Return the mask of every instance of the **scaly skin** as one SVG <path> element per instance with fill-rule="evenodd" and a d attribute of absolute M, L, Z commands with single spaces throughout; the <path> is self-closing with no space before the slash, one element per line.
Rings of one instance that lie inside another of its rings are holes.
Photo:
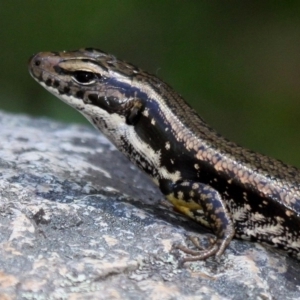
<path fill-rule="evenodd" d="M 83 114 L 95 127 L 101 131 L 133 162 L 149 175 L 178 210 L 212 230 L 216 238 L 209 248 L 194 251 L 181 247 L 179 248 L 189 254 L 183 261 L 205 259 L 213 255 L 220 256 L 234 237 L 260 241 L 285 250 L 294 257 L 300 258 L 300 173 L 298 169 L 287 165 L 279 161 L 243 148 L 225 139 L 208 126 L 186 102 L 183 98 L 157 77 L 151 75 L 128 63 L 118 60 L 113 56 L 96 49 L 88 48 L 70 52 L 51 52 L 39 53 L 32 57 L 29 63 L 29 70 L 34 79 L 50 92 Z"/>

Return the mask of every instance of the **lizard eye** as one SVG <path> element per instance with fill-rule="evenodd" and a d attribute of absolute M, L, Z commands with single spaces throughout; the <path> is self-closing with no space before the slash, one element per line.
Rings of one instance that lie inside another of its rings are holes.
<path fill-rule="evenodd" d="M 86 71 L 75 71 L 73 75 L 73 79 L 77 82 L 81 84 L 85 84 L 86 85 L 94 83 L 97 77 L 94 73 Z"/>

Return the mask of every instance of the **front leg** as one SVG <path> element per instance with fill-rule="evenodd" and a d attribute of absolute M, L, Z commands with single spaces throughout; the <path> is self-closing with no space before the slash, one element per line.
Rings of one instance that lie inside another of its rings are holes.
<path fill-rule="evenodd" d="M 192 257 L 186 257 L 182 262 L 189 261 L 203 260 L 213 255 L 220 256 L 229 244 L 234 235 L 234 227 L 231 216 L 226 207 L 225 202 L 218 191 L 208 185 L 190 180 L 173 183 L 168 180 L 162 180 L 160 183 L 160 187 L 162 191 L 175 207 L 176 209 L 205 226 L 211 228 L 216 237 L 215 241 L 206 249 L 203 250 L 197 243 L 193 242 L 201 251 L 194 251 L 182 246 L 178 246 L 179 249 L 188 254 L 192 255 Z M 204 214 L 199 214 L 200 209 Z"/>

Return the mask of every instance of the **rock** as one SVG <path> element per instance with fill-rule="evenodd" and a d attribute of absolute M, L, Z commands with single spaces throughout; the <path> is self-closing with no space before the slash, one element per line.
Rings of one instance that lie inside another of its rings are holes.
<path fill-rule="evenodd" d="M 202 242 L 207 241 L 206 232 L 201 226 L 176 213 L 149 179 L 134 166 L 97 131 L 84 126 L 63 124 L 42 118 L 37 119 L 21 115 L 14 115 L 0 112 L 0 135 L 1 139 L 0 154 L 0 295 L 5 299 L 184 299 L 300 299 L 300 262 L 288 257 L 283 253 L 256 243 L 234 240 L 219 261 L 214 258 L 178 266 L 180 253 L 171 249 L 174 243 L 188 244 L 187 235 L 198 234 Z"/>

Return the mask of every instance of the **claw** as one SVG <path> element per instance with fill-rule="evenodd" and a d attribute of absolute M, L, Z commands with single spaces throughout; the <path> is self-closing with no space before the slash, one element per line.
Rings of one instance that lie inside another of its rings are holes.
<path fill-rule="evenodd" d="M 185 262 L 192 261 L 204 260 L 212 256 L 220 256 L 223 252 L 225 249 L 226 245 L 224 245 L 222 240 L 219 240 L 212 238 L 209 239 L 210 244 L 209 247 L 205 248 L 204 247 L 200 245 L 199 240 L 196 236 L 190 236 L 188 237 L 198 250 L 193 250 L 180 244 L 178 245 L 174 245 L 175 248 L 189 255 L 190 255 L 180 260 L 180 266 L 182 266 Z"/>

